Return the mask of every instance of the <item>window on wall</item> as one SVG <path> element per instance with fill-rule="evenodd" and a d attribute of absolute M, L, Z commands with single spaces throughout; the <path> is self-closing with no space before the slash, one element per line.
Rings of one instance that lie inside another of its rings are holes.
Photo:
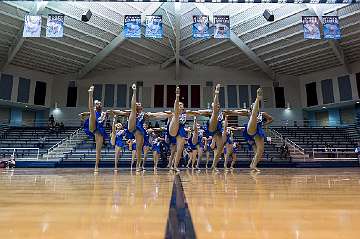
<path fill-rule="evenodd" d="M 105 93 L 104 106 L 107 107 L 113 107 L 114 105 L 114 96 L 115 88 L 114 84 L 106 84 L 105 87 Z"/>
<path fill-rule="evenodd" d="M 317 92 L 316 86 L 316 82 L 314 82 L 306 84 L 305 89 L 306 87 L 307 104 L 308 107 L 318 105 Z"/>
<path fill-rule="evenodd" d="M 29 102 L 29 98 L 30 84 L 30 79 L 20 78 L 19 77 L 18 93 L 17 100 L 18 102 L 27 103 Z"/>
<path fill-rule="evenodd" d="M 118 84 L 117 87 L 117 106 L 120 107 L 126 107 L 127 91 L 127 85 L 125 84 Z"/>
<path fill-rule="evenodd" d="M 276 108 L 285 108 L 286 102 L 285 104 L 285 100 L 284 87 L 274 87 L 275 97 L 275 102 Z"/>
<path fill-rule="evenodd" d="M 245 104 L 245 107 L 249 107 L 249 96 L 248 85 L 239 85 L 239 100 L 241 109 Z"/>
<path fill-rule="evenodd" d="M 13 84 L 13 75 L 1 74 L 0 85 L 0 99 L 9 100 L 11 100 L 11 96 Z"/>
<path fill-rule="evenodd" d="M 194 108 L 200 108 L 200 85 L 191 85 L 191 107 Z"/>
<path fill-rule="evenodd" d="M 103 85 L 99 84 L 94 84 L 94 91 L 93 96 L 94 100 L 97 100 L 102 101 L 102 91 Z"/>
<path fill-rule="evenodd" d="M 352 100 L 352 95 L 351 84 L 349 75 L 345 75 L 347 76 L 338 77 L 338 81 L 340 97 L 340 101 L 343 101 Z"/>
<path fill-rule="evenodd" d="M 167 104 L 166 102 L 167 107 L 172 107 L 174 106 L 175 96 L 176 89 L 176 85 L 168 85 L 166 86 L 167 96 Z"/>
<path fill-rule="evenodd" d="M 260 85 L 251 85 L 251 105 L 254 101 L 255 102 L 257 95 L 257 89 L 260 88 Z"/>
<path fill-rule="evenodd" d="M 46 93 L 46 82 L 36 81 L 35 89 L 34 100 L 34 104 L 37 105 L 45 105 Z"/>
<path fill-rule="evenodd" d="M 188 106 L 188 85 L 182 85 L 178 86 L 180 87 L 180 101 L 183 103 L 185 108 L 189 107 Z"/>
<path fill-rule="evenodd" d="M 155 85 L 154 88 L 154 107 L 158 107 L 162 108 L 164 103 L 164 85 Z"/>
<path fill-rule="evenodd" d="M 237 101 L 238 96 L 237 98 L 237 86 L 235 85 L 228 85 L 227 88 L 228 107 L 235 108 L 239 107 L 238 106 Z"/>
<path fill-rule="evenodd" d="M 73 86 L 69 86 L 68 88 L 67 97 L 67 102 L 66 106 L 69 107 L 76 107 L 77 97 L 77 87 Z"/>
<path fill-rule="evenodd" d="M 219 98 L 220 107 L 223 108 L 225 107 L 225 89 L 224 87 L 220 87 Z"/>
<path fill-rule="evenodd" d="M 323 104 L 335 103 L 334 102 L 333 86 L 332 79 L 328 79 L 326 80 L 322 80 L 321 82 L 321 86 L 323 98 Z"/>

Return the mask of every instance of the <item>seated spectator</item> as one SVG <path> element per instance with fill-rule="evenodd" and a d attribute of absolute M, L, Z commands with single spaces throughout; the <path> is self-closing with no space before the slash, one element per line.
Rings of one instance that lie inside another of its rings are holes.
<path fill-rule="evenodd" d="M 280 149 L 280 159 L 288 159 L 290 156 L 290 152 L 287 144 L 284 142 Z"/>
<path fill-rule="evenodd" d="M 60 125 L 60 133 L 65 133 L 65 127 L 63 122 L 61 122 Z"/>
<path fill-rule="evenodd" d="M 60 130 L 60 124 L 57 122 L 56 122 L 54 130 L 56 134 L 57 138 L 58 137 Z"/>
<path fill-rule="evenodd" d="M 48 120 L 48 125 L 50 126 L 54 126 L 55 124 L 55 120 L 53 115 L 50 115 L 49 119 Z"/>
<path fill-rule="evenodd" d="M 357 153 L 357 156 L 360 163 L 360 142 L 359 142 L 357 147 L 355 149 L 355 153 Z"/>
<path fill-rule="evenodd" d="M 46 138 L 47 137 L 43 136 L 39 138 L 38 147 L 42 149 L 43 148 L 45 147 Z"/>

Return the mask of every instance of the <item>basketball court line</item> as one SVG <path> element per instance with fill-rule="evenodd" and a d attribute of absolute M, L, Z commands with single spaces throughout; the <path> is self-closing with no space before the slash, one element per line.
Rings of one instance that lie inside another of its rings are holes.
<path fill-rule="evenodd" d="M 165 239 L 185 239 L 196 238 L 196 235 L 191 215 L 185 195 L 182 184 L 181 179 L 179 174 L 177 174 L 174 179 L 172 194 L 170 201 L 169 213 L 166 228 Z"/>

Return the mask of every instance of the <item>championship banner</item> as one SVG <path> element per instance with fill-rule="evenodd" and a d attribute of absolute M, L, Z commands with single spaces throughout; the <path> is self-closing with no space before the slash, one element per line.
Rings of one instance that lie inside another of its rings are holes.
<path fill-rule="evenodd" d="M 200 15 L 198 16 L 193 16 L 193 37 L 196 38 L 209 38 L 210 36 L 209 20 L 209 16 L 204 15 Z"/>
<path fill-rule="evenodd" d="M 145 32 L 145 37 L 152 38 L 162 38 L 163 36 L 163 29 L 162 20 L 162 16 L 146 16 L 145 23 L 146 27 Z"/>
<path fill-rule="evenodd" d="M 48 15 L 46 31 L 46 37 L 53 38 L 63 37 L 64 25 L 64 15 L 60 15 L 56 14 L 58 15 Z"/>
<path fill-rule="evenodd" d="M 323 16 L 323 26 L 324 38 L 327 39 L 341 39 L 341 33 L 339 24 L 339 20 L 337 16 Z"/>
<path fill-rule="evenodd" d="M 41 16 L 34 16 L 26 15 L 25 18 L 23 32 L 23 37 L 40 37 L 41 33 L 41 23 L 42 21 Z"/>
<path fill-rule="evenodd" d="M 320 30 L 320 22 L 318 17 L 316 16 L 303 16 L 302 18 L 304 33 L 304 38 L 307 39 L 321 39 Z"/>
<path fill-rule="evenodd" d="M 219 38 L 221 39 L 226 38 L 230 38 L 230 17 L 228 16 L 214 16 L 214 21 L 215 25 L 214 32 L 214 38 Z"/>
<path fill-rule="evenodd" d="M 127 38 L 141 38 L 141 15 L 126 15 L 124 19 L 124 36 Z"/>

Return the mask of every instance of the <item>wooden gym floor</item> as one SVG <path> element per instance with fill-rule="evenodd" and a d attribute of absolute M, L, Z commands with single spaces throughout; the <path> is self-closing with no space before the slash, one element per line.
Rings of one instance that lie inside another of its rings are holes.
<path fill-rule="evenodd" d="M 305 238 L 327 239 L 334 238 L 360 238 L 360 169 L 263 169 L 261 173 L 255 174 L 245 169 L 226 172 L 213 173 L 209 171 L 184 171 L 177 175 L 160 170 L 155 174 L 150 170 L 140 174 L 132 173 L 128 170 L 120 170 L 116 175 L 111 169 L 102 169 L 98 175 L 94 175 L 91 169 L 28 169 L 0 170 L 0 238 L 66 238 L 70 239 L 83 238 L 238 238 L 292 238 L 296 239 Z"/>

